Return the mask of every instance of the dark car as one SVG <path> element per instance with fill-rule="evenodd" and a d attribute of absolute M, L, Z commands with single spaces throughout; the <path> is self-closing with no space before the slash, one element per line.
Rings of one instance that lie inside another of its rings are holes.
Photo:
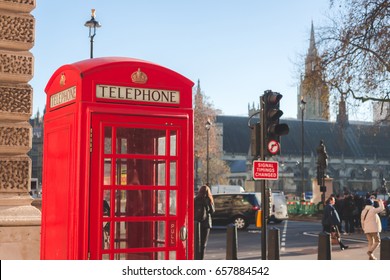
<path fill-rule="evenodd" d="M 213 225 L 226 225 L 232 223 L 236 225 L 237 229 L 243 229 L 247 228 L 251 224 L 255 224 L 256 211 L 260 209 L 260 194 L 254 193 L 240 193 L 236 194 L 214 194 L 215 213 L 212 215 Z"/>

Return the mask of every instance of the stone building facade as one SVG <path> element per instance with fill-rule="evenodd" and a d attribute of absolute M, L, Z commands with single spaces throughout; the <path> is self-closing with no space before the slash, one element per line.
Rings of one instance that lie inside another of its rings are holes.
<path fill-rule="evenodd" d="M 34 58 L 30 50 L 34 46 L 35 34 L 35 20 L 31 13 L 36 4 L 34 0 L 0 0 L 0 130 L 0 259 L 39 259 L 40 224 L 41 218 L 39 210 L 31 205 L 32 199 L 29 194 L 31 175 L 31 161 L 27 154 L 32 146 L 32 129 L 29 122 L 32 111 L 33 88 L 27 83 L 32 79 L 34 71 Z"/>

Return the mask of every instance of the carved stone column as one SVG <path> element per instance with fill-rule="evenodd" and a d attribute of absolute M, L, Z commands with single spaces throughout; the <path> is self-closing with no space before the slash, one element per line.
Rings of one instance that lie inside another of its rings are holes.
<path fill-rule="evenodd" d="M 28 82 L 33 78 L 34 59 L 29 50 L 34 46 L 35 32 L 35 19 L 30 13 L 36 6 L 35 0 L 0 0 L 0 129 L 0 259 L 39 259 L 41 214 L 39 210 L 31 205 L 32 199 L 29 194 L 31 175 L 31 161 L 27 154 L 32 146 L 32 130 L 29 122 L 32 112 L 32 99 L 33 91 Z"/>

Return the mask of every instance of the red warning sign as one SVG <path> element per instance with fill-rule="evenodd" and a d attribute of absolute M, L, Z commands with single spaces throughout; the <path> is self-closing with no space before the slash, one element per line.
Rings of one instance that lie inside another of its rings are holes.
<path fill-rule="evenodd" d="M 253 162 L 253 169 L 252 167 L 253 173 L 253 179 L 256 180 L 278 180 L 278 162 L 274 161 L 262 161 L 256 160 L 254 161 Z"/>

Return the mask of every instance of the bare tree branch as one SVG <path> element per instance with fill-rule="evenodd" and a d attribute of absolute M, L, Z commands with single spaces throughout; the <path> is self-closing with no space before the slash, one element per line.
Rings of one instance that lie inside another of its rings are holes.
<path fill-rule="evenodd" d="M 340 13 L 330 19 L 330 25 L 320 29 L 318 44 L 321 50 L 322 68 L 325 74 L 327 82 L 331 90 L 334 89 L 340 94 L 349 95 L 356 100 L 363 102 L 369 101 L 382 102 L 390 102 L 390 0 L 330 0 L 330 5 Z"/>

